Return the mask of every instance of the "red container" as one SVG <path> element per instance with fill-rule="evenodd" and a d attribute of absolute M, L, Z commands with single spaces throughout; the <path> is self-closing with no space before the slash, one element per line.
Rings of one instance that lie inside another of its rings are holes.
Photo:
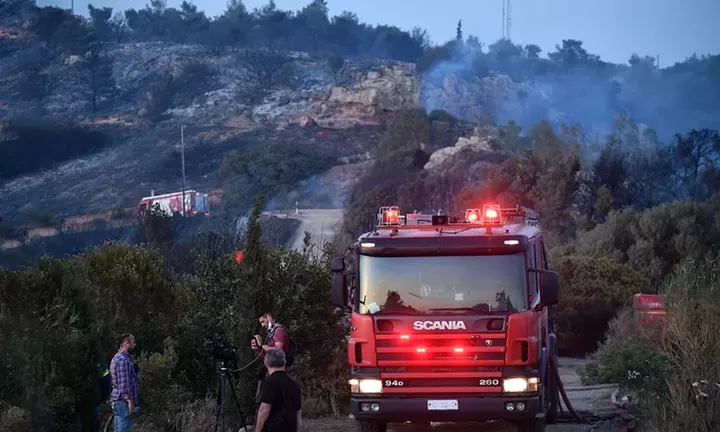
<path fill-rule="evenodd" d="M 659 320 L 663 318 L 666 314 L 665 305 L 665 295 L 645 294 L 635 294 L 633 297 L 633 310 L 636 321 L 639 325 L 645 327 L 653 325 Z"/>

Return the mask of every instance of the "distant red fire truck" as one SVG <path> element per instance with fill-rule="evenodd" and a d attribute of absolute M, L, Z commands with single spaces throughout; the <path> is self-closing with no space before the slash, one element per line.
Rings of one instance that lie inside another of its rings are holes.
<path fill-rule="evenodd" d="M 636 322 L 643 327 L 653 327 L 658 324 L 661 319 L 665 317 L 666 313 L 665 306 L 665 296 L 660 294 L 635 294 L 633 297 L 633 311 Z"/>
<path fill-rule="evenodd" d="M 170 216 L 177 212 L 186 216 L 193 216 L 197 214 L 202 213 L 209 215 L 208 200 L 208 194 L 200 193 L 194 190 L 187 190 L 184 192 L 185 200 L 184 213 L 182 204 L 183 198 L 183 191 L 165 194 L 148 196 L 141 199 L 138 205 L 139 213 L 143 214 L 151 209 L 157 204 L 162 212 Z"/>

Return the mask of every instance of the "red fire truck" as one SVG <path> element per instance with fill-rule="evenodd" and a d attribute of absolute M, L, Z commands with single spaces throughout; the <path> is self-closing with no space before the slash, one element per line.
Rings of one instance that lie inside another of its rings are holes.
<path fill-rule="evenodd" d="M 169 216 L 173 216 L 174 213 L 184 214 L 186 216 L 193 216 L 199 213 L 203 213 L 209 216 L 208 201 L 208 193 L 200 193 L 194 190 L 187 190 L 158 195 L 152 195 L 142 198 L 138 204 L 138 211 L 141 216 L 158 204 L 160 211 Z M 185 204 L 183 212 L 183 196 Z"/>
<path fill-rule="evenodd" d="M 648 329 L 656 327 L 661 323 L 666 314 L 665 305 L 665 296 L 661 294 L 642 294 L 638 293 L 633 296 L 633 311 L 637 324 Z"/>
<path fill-rule="evenodd" d="M 342 257 L 332 259 L 332 303 L 351 312 L 351 332 L 348 347 L 348 359 L 351 369 L 351 408 L 359 431 L 385 432 L 388 423 L 415 423 L 504 420 L 517 424 L 518 431 L 542 431 L 558 418 L 558 389 L 549 361 L 557 358 L 556 335 L 550 312 L 559 299 L 558 274 L 548 270 L 545 248 L 536 213 L 524 207 L 506 209 L 496 205 L 486 205 L 481 209 L 468 209 L 462 219 L 446 215 L 402 214 L 397 206 L 380 207 L 377 228 L 359 237 L 354 247 L 353 266 Z"/>

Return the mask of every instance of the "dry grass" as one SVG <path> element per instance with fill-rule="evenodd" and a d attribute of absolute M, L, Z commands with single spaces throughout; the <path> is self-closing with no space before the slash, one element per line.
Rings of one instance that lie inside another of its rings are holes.
<path fill-rule="evenodd" d="M 133 430 L 137 432 L 156 432 L 160 430 L 171 430 L 174 432 L 209 432 L 215 430 L 216 410 L 217 405 L 214 398 L 208 398 L 203 400 L 197 400 L 183 405 L 179 413 L 165 416 L 165 418 L 156 418 L 144 421 L 140 420 L 133 426 Z M 226 416 L 226 427 L 224 432 L 237 432 L 238 429 L 230 426 L 233 424 Z"/>
<path fill-rule="evenodd" d="M 29 430 L 31 422 L 30 413 L 18 407 L 11 406 L 4 409 L 0 410 L 0 431 L 5 432 L 23 432 Z"/>
<path fill-rule="evenodd" d="M 707 259 L 681 267 L 677 275 L 667 286 L 667 313 L 662 332 L 656 342 L 657 349 L 667 357 L 671 367 L 666 379 L 668 394 L 643 401 L 648 420 L 648 430 L 663 432 L 689 431 L 696 432 L 720 431 L 720 362 L 720 293 L 720 262 L 716 259 Z"/>

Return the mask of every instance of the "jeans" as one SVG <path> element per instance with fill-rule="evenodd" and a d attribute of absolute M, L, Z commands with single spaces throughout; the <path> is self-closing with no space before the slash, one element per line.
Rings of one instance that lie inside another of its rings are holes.
<path fill-rule="evenodd" d="M 132 420 L 131 415 L 129 411 L 129 406 L 127 402 L 121 401 L 113 401 L 112 403 L 114 415 L 114 432 L 131 432 Z"/>

